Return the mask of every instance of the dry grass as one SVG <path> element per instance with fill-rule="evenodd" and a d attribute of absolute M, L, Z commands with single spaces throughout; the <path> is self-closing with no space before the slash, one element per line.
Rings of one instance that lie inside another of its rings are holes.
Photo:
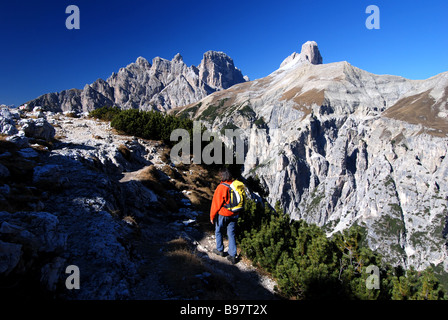
<path fill-rule="evenodd" d="M 258 89 L 267 89 L 272 82 L 273 78 L 272 76 L 268 76 L 266 77 L 249 82 L 247 83 L 250 83 L 251 87 Z"/>
<path fill-rule="evenodd" d="M 127 223 L 133 226 L 137 227 L 138 225 L 134 217 L 129 215 L 128 215 L 124 217 L 123 218 L 122 220 Z"/>
<path fill-rule="evenodd" d="M 188 169 L 182 172 L 182 177 L 185 182 L 176 182 L 176 186 L 180 188 L 180 190 L 187 190 L 191 192 L 187 196 L 195 207 L 200 211 L 208 213 L 211 205 L 211 201 L 213 197 L 214 191 L 219 181 L 215 173 L 209 171 L 203 167 L 199 165 L 195 164 L 191 164 Z"/>
<path fill-rule="evenodd" d="M 179 237 L 181 238 L 173 239 L 166 243 L 166 248 L 169 252 L 177 250 L 188 250 L 190 247 L 188 241 L 183 238 Z"/>
<path fill-rule="evenodd" d="M 63 114 L 65 115 L 63 116 L 70 118 L 79 118 L 79 116 L 74 112 L 67 112 Z"/>
<path fill-rule="evenodd" d="M 299 105 L 306 106 L 310 106 L 314 104 L 321 106 L 324 102 L 325 98 L 324 94 L 324 90 L 321 90 L 313 89 L 294 97 L 293 101 Z"/>
<path fill-rule="evenodd" d="M 181 179 L 181 175 L 176 171 L 169 165 L 164 165 L 161 169 L 161 171 L 171 178 L 174 179 Z"/>
<path fill-rule="evenodd" d="M 323 105 L 325 98 L 324 90 L 311 89 L 311 90 L 304 92 L 301 91 L 304 90 L 300 87 L 296 87 L 285 92 L 280 99 L 282 101 L 292 101 L 297 105 L 293 108 L 304 113 L 303 119 L 311 113 L 311 107 L 314 103 L 319 106 Z"/>
<path fill-rule="evenodd" d="M 126 145 L 122 144 L 118 147 L 118 150 L 123 157 L 128 161 L 132 160 L 131 159 L 131 155 L 132 155 L 131 151 Z"/>
<path fill-rule="evenodd" d="M 63 140 L 67 138 L 67 136 L 63 135 L 55 135 L 54 138 L 55 141 L 58 141 Z"/>
<path fill-rule="evenodd" d="M 197 297 L 201 299 L 208 299 L 215 300 L 228 299 L 233 297 L 234 293 L 232 288 L 223 277 L 213 274 L 203 262 L 201 258 L 197 256 L 188 242 L 182 238 L 178 238 L 168 242 L 165 247 L 166 251 L 165 256 L 167 261 L 161 266 L 163 273 L 164 282 L 168 285 L 175 295 L 179 295 L 184 299 L 191 299 Z"/>
<path fill-rule="evenodd" d="M 170 157 L 170 153 L 171 149 L 167 148 L 164 148 L 161 152 L 160 159 L 165 163 L 169 163 L 171 162 Z"/>
<path fill-rule="evenodd" d="M 164 200 L 160 202 L 160 209 L 167 211 L 177 211 L 179 208 L 178 203 L 178 199 L 166 191 L 173 188 L 173 183 L 168 181 L 167 179 L 161 179 L 161 172 L 153 165 L 145 167 L 136 174 L 135 179 L 143 183 L 143 185 L 155 192 L 159 196 Z"/>
<path fill-rule="evenodd" d="M 158 170 L 154 165 L 150 165 L 140 170 L 136 175 L 136 180 L 138 180 L 144 183 L 149 182 L 154 183 L 158 183 L 159 179 Z"/>
<path fill-rule="evenodd" d="M 423 130 L 427 133 L 436 136 L 445 137 L 448 132 L 448 121 L 445 119 L 438 116 L 440 109 L 440 102 L 438 105 L 436 102 L 430 95 L 430 90 L 425 92 L 399 100 L 396 104 L 386 110 L 382 115 L 386 117 L 418 125 L 422 125 L 431 130 Z M 445 102 L 448 98 L 448 87 L 445 91 L 445 96 L 440 100 Z"/>
<path fill-rule="evenodd" d="M 193 190 L 194 191 L 190 191 L 190 193 L 186 195 L 191 202 L 195 207 L 203 212 L 207 212 L 210 208 L 211 203 L 209 198 L 205 196 L 204 195 L 203 193 Z"/>

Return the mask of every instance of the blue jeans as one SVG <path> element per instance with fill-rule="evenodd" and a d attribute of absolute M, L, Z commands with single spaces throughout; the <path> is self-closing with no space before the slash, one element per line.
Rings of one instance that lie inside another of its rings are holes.
<path fill-rule="evenodd" d="M 215 223 L 216 249 L 221 252 L 225 251 L 224 250 L 223 239 L 223 233 L 226 229 L 229 242 L 229 246 L 228 253 L 231 256 L 235 257 L 237 253 L 236 241 L 235 238 L 235 231 L 238 218 L 238 215 L 229 217 L 220 215 L 218 213 Z"/>

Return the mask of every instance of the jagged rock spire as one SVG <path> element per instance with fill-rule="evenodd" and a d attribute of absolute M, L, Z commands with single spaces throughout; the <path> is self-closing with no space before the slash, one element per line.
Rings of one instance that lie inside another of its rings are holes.
<path fill-rule="evenodd" d="M 280 68 L 288 64 L 293 61 L 296 62 L 308 62 L 315 65 L 321 64 L 323 63 L 323 59 L 320 53 L 317 43 L 314 41 L 307 41 L 302 45 L 300 53 L 294 52 L 289 56 L 281 63 Z"/>
<path fill-rule="evenodd" d="M 316 64 L 315 65 L 324 63 L 323 62 L 323 60 L 319 50 L 318 47 L 317 43 L 314 41 L 306 41 L 302 46 L 302 47 L 300 55 L 300 59 L 304 61 L 308 61 L 312 64 Z"/>

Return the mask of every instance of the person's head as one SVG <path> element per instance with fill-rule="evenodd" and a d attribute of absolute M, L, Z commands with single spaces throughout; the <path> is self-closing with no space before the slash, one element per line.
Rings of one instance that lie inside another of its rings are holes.
<path fill-rule="evenodd" d="M 233 177 L 231 173 L 228 168 L 224 168 L 220 170 L 219 175 L 221 180 L 224 181 L 228 181 L 233 179 Z"/>

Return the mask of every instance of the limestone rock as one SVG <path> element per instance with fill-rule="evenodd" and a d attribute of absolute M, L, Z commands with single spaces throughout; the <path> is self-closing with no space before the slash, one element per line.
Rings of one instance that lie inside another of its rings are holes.
<path fill-rule="evenodd" d="M 33 172 L 33 182 L 38 185 L 47 185 L 56 186 L 56 187 L 61 185 L 63 181 L 62 176 L 62 169 L 60 165 L 50 164 L 46 164 L 46 165 L 34 167 Z"/>
<path fill-rule="evenodd" d="M 78 113 L 87 112 L 99 107 L 116 105 L 122 108 L 135 108 L 143 110 L 168 110 L 175 107 L 193 103 L 213 92 L 228 88 L 235 84 L 247 81 L 242 75 L 240 70 L 235 67 L 232 59 L 222 52 L 209 51 L 204 54 L 203 59 L 198 67 L 193 66 L 189 67 L 185 64 L 181 55 L 177 54 L 171 61 L 158 57 L 153 59 L 152 64 L 142 57 L 138 57 L 136 61 L 114 73 L 106 80 L 100 79 L 91 84 L 86 84 L 83 90 L 73 89 L 60 92 L 45 94 L 27 103 L 28 107 L 41 106 L 48 111 L 73 111 Z"/>
<path fill-rule="evenodd" d="M 0 178 L 5 178 L 10 176 L 10 172 L 9 172 L 8 168 L 1 164 L 0 165 Z"/>
<path fill-rule="evenodd" d="M 61 275 L 65 273 L 65 270 L 67 266 L 67 262 L 64 258 L 60 257 L 56 257 L 50 262 L 44 265 L 41 269 L 41 276 L 40 281 L 50 292 L 54 292 L 57 288 L 57 284 L 61 281 Z"/>
<path fill-rule="evenodd" d="M 14 144 L 19 148 L 25 148 L 29 146 L 29 140 L 25 135 L 23 131 L 16 134 L 15 134 L 6 138 L 6 140 Z"/>
<path fill-rule="evenodd" d="M 13 115 L 10 111 L 9 108 L 4 108 L 4 107 L 0 109 L 0 133 L 2 134 L 9 135 L 13 135 L 17 133 L 18 131 L 15 126 L 15 119 Z"/>
<path fill-rule="evenodd" d="M 4 242 L 0 240 L 0 274 L 6 276 L 16 267 L 20 260 L 22 255 L 22 245 L 18 244 Z"/>
<path fill-rule="evenodd" d="M 308 41 L 302 45 L 301 51 L 300 53 L 294 52 L 289 56 L 281 63 L 280 68 L 284 67 L 289 64 L 302 63 L 310 63 L 316 65 L 323 64 L 323 59 L 320 53 L 317 43 L 314 41 Z"/>
<path fill-rule="evenodd" d="M 50 142 L 54 138 L 55 134 L 55 129 L 46 119 L 42 118 L 36 119 L 25 119 L 20 121 L 21 129 L 25 134 L 28 137 L 36 138 L 45 140 Z"/>
<path fill-rule="evenodd" d="M 236 68 L 232 59 L 222 52 L 210 51 L 204 53 L 203 59 L 198 67 L 199 71 L 199 79 L 213 89 L 217 90 L 226 89 L 237 83 L 246 82 L 240 70 Z"/>
<path fill-rule="evenodd" d="M 324 63 L 323 62 L 323 60 L 319 50 L 316 42 L 314 41 L 308 41 L 302 45 L 302 47 L 300 55 L 300 59 L 303 61 L 308 61 L 312 64 L 316 65 Z"/>

